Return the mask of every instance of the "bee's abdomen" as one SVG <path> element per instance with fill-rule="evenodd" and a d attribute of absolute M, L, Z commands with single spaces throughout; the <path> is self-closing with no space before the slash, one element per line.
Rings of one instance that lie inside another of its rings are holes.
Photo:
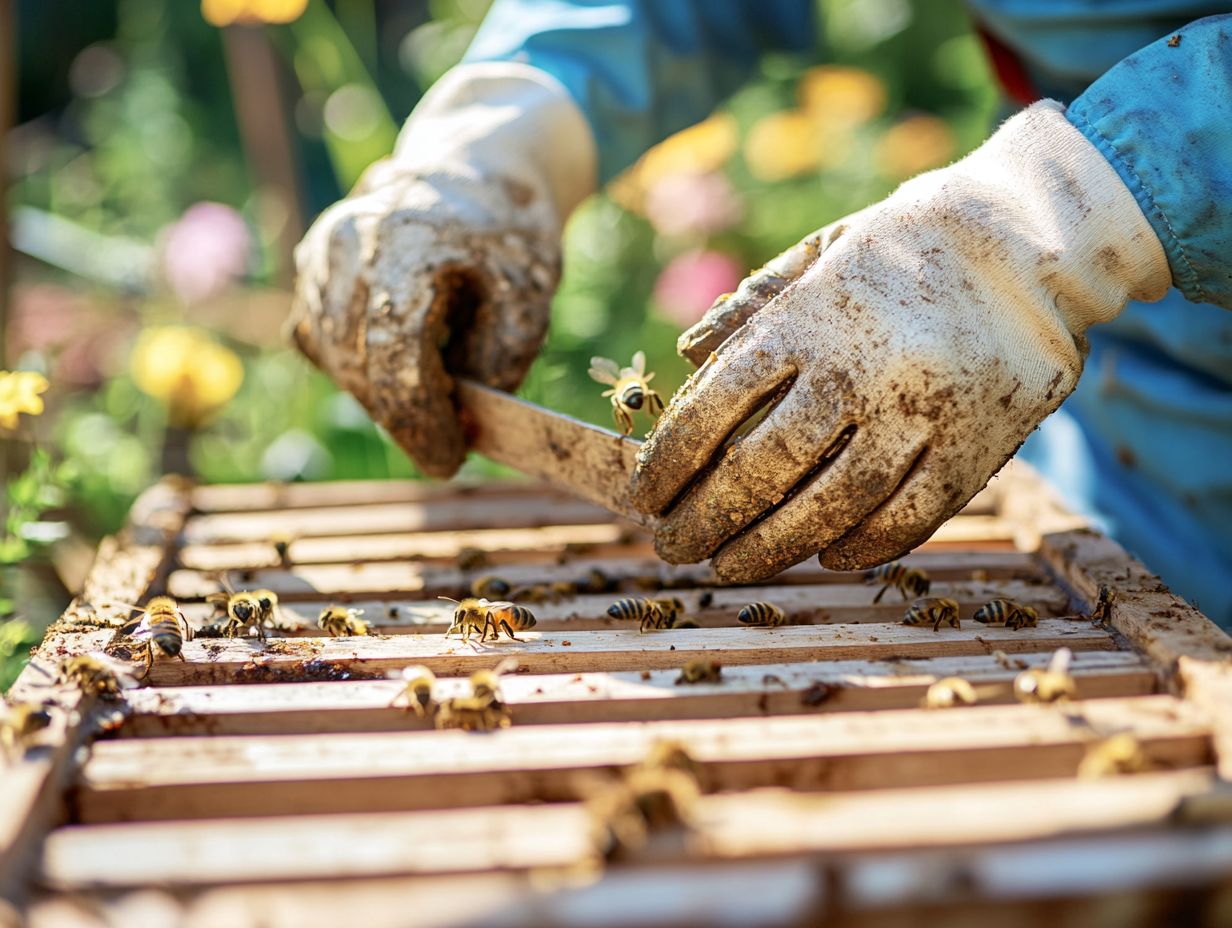
<path fill-rule="evenodd" d="M 607 613 L 610 617 L 625 620 L 638 620 L 642 619 L 649 607 L 645 600 L 631 597 L 616 601 L 608 608 Z"/>
<path fill-rule="evenodd" d="M 770 603 L 760 601 L 751 603 L 740 610 L 737 616 L 739 622 L 746 625 L 759 626 L 776 626 L 782 624 L 785 620 L 785 615 L 782 610 Z"/>
<path fill-rule="evenodd" d="M 637 384 L 630 384 L 621 391 L 619 399 L 622 404 L 632 409 L 640 409 L 644 402 L 644 392 L 642 387 Z"/>

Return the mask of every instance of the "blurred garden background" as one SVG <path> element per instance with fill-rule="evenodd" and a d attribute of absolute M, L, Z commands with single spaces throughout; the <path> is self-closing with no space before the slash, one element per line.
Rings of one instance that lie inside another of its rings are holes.
<path fill-rule="evenodd" d="M 312 218 L 350 186 L 369 162 L 390 150 L 398 127 L 425 88 L 460 58 L 489 3 L 482 0 L 0 0 L 0 122 L 10 248 L 0 261 L 0 361 L 0 447 L 6 484 L 4 535 L 0 548 L 0 686 L 6 688 L 25 653 L 81 580 L 98 537 L 119 527 L 132 498 L 166 471 L 187 472 L 204 481 L 305 480 L 415 476 L 414 468 L 352 402 L 285 345 L 280 330 L 289 305 L 290 251 Z M 591 354 L 627 359 L 644 348 L 661 390 L 675 389 L 687 371 L 673 350 L 676 336 L 748 271 L 822 224 L 876 200 L 908 176 L 953 159 L 982 141 L 998 103 L 983 52 L 958 1 L 820 0 L 816 54 L 766 57 L 759 76 L 710 119 L 665 141 L 576 213 L 566 232 L 566 270 L 547 346 L 521 393 L 537 403 L 610 425 L 610 407 L 586 373 Z M 472 477 L 494 471 L 477 459 L 465 468 Z"/>

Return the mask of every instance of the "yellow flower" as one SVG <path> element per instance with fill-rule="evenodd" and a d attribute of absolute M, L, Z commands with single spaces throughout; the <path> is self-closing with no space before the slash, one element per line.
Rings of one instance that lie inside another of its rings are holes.
<path fill-rule="evenodd" d="M 203 17 L 212 25 L 220 27 L 237 23 L 288 23 L 298 18 L 305 10 L 308 0 L 202 0 L 201 8 Z"/>
<path fill-rule="evenodd" d="M 739 132 L 735 119 L 730 114 L 720 113 L 674 134 L 648 150 L 635 164 L 612 181 L 607 190 L 613 199 L 624 208 L 640 213 L 645 193 L 664 177 L 688 173 L 703 174 L 719 170 L 735 152 L 739 143 Z"/>
<path fill-rule="evenodd" d="M 887 131 L 877 143 L 874 156 L 877 167 L 881 174 L 892 179 L 905 179 L 921 172 L 947 163 L 953 155 L 956 147 L 954 138 L 947 125 L 939 118 L 929 115 L 916 115 L 905 119 Z"/>
<path fill-rule="evenodd" d="M 216 342 L 203 331 L 189 327 L 165 326 L 148 328 L 141 333 L 131 355 L 130 366 L 134 382 L 143 392 L 162 403 L 167 410 L 169 421 L 175 426 L 194 429 L 202 425 L 234 396 L 243 380 L 243 366 L 235 353 Z"/>
<path fill-rule="evenodd" d="M 886 91 L 880 80 L 872 74 L 855 68 L 836 66 L 819 66 L 809 70 L 802 76 L 797 89 L 800 106 L 816 123 L 832 130 L 849 129 L 867 122 L 881 113 L 886 105 Z"/>
<path fill-rule="evenodd" d="M 744 143 L 744 157 L 751 173 L 760 180 L 770 182 L 782 180 L 810 172 L 834 163 L 846 146 L 839 140 L 834 140 L 834 147 L 828 147 L 824 134 L 803 110 L 794 110 L 772 113 L 762 118 L 751 129 Z"/>
<path fill-rule="evenodd" d="M 0 371 L 0 429 L 11 431 L 17 429 L 19 413 L 36 416 L 44 411 L 44 402 L 40 395 L 49 388 L 49 382 L 43 375 L 35 372 L 21 371 L 14 372 Z"/>

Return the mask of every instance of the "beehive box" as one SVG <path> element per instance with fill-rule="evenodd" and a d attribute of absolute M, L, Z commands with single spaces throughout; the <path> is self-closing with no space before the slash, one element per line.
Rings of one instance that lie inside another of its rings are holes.
<path fill-rule="evenodd" d="M 9 920 L 34 925 L 508 925 L 921 924 L 1232 924 L 1232 641 L 1117 546 L 1060 509 L 1027 471 L 1010 470 L 906 561 L 932 575 L 934 593 L 962 604 L 961 629 L 907 628 L 897 592 L 873 605 L 874 586 L 806 562 L 759 588 L 718 586 L 705 565 L 670 568 L 656 560 L 644 532 L 542 486 L 431 486 L 403 483 L 213 487 L 161 484 L 141 498 L 122 537 L 105 541 L 83 594 L 50 631 L 11 695 L 57 704 L 52 726 L 0 774 L 0 878 Z M 64 656 L 103 649 L 124 658 L 120 604 L 170 591 L 196 626 L 208 622 L 220 571 L 238 587 L 275 590 L 288 631 L 259 640 L 198 637 L 184 646 L 185 661 L 156 660 L 145 684 L 109 704 L 49 683 Z M 672 847 L 604 866 L 595 862 L 585 795 L 599 777 L 634 765 L 662 738 L 681 742 L 700 765 L 704 792 Z M 621 590 L 534 606 L 540 623 L 521 640 L 465 644 L 443 636 L 450 607 L 435 596 L 461 597 L 477 574 L 496 573 L 515 584 L 570 581 L 597 565 Z M 518 665 L 502 684 L 514 725 L 492 733 L 440 731 L 390 702 L 401 686 L 386 673 L 422 663 L 441 677 L 440 693 L 462 692 L 467 674 L 507 658 Z M 681 598 L 697 628 L 645 633 L 605 615 L 614 598 L 660 587 Z M 1060 646 L 1073 650 L 1078 699 L 1052 705 L 1018 704 L 1011 683 L 1023 667 L 1042 667 Z M 1144 772 L 1094 779 L 1075 776 L 1090 748 L 1121 732 L 1134 737 L 1146 761 Z M 1037 607 L 1039 627 L 1012 631 L 969 621 L 978 605 L 1003 596 Z M 373 636 L 321 639 L 313 623 L 331 601 L 362 609 Z M 941 710 L 920 707 L 929 683 L 956 674 L 981 688 L 980 705 Z M 735 612 L 753 599 L 778 603 L 793 624 L 772 630 L 738 627 Z M 680 666 L 701 655 L 722 663 L 719 684 L 678 685 Z M 1101 585 L 1116 591 L 1106 622 L 1089 618 Z M 479 549 L 489 565 L 459 570 L 463 549 Z M 291 538 L 284 564 L 272 543 Z"/>

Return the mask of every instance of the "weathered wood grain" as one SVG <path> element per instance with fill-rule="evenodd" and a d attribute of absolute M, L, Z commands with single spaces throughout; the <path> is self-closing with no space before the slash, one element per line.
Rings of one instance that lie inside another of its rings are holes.
<path fill-rule="evenodd" d="M 42 858 L 41 880 L 62 890 L 121 889 L 151 884 L 176 887 L 413 874 L 434 875 L 570 867 L 593 853 L 590 837 L 591 815 L 582 804 L 554 804 L 408 812 L 76 826 L 60 828 L 49 836 Z M 1164 824 L 1180 800 L 1211 788 L 1211 772 L 1199 769 L 1089 781 L 1055 780 L 815 794 L 768 789 L 703 797 L 691 814 L 696 826 L 687 853 L 701 860 L 737 860 L 807 854 L 827 856 L 902 848 L 938 848 L 1027 841 L 1093 831 Z"/>
<path fill-rule="evenodd" d="M 1037 706 L 993 706 L 930 712 L 892 710 L 793 717 L 523 727 L 479 735 L 453 731 L 337 735 L 136 739 L 95 743 L 75 797 L 81 822 L 425 809 L 575 799 L 587 785 L 579 773 L 635 763 L 660 739 L 679 740 L 703 766 L 708 786 L 719 791 L 774 786 L 811 790 L 873 789 L 1071 776 L 1091 739 L 1123 730 L 1132 733 L 1157 765 L 1176 768 L 1203 765 L 1211 760 L 1209 732 L 1201 712 L 1171 696 L 1085 701 L 1068 712 Z"/>
<path fill-rule="evenodd" d="M 1117 649 L 1117 641 L 1107 631 L 1064 619 L 1041 619 L 1038 627 L 1013 631 L 1003 628 L 968 625 L 939 631 L 896 624 L 835 624 L 772 628 L 717 628 L 640 633 L 635 629 L 582 632 L 524 632 L 516 642 L 506 639 L 481 645 L 430 634 L 336 638 L 240 639 L 197 639 L 184 643 L 184 660 L 156 660 L 147 681 L 158 686 L 235 682 L 259 683 L 346 679 L 384 673 L 412 664 L 424 664 L 440 675 L 466 674 L 493 666 L 505 657 L 514 658 L 524 673 L 633 671 L 678 668 L 694 657 L 718 658 L 727 666 L 821 660 L 878 660 L 991 654 L 995 649 L 1010 653 L 1052 650 L 1065 645 L 1075 651 Z"/>
<path fill-rule="evenodd" d="M 518 725 L 715 718 L 917 707 L 930 684 L 943 677 L 960 676 L 981 687 L 981 704 L 1013 703 L 1011 683 L 1022 666 L 1047 666 L 1050 653 L 1014 655 L 1019 663 L 1004 667 L 991 657 L 981 656 L 889 661 L 836 661 L 727 667 L 721 685 L 676 686 L 677 671 L 535 675 L 506 674 L 502 683 L 503 700 L 512 708 Z M 402 690 L 399 681 L 372 681 L 151 688 L 132 691 L 126 696 L 131 713 L 121 733 L 125 738 L 171 735 L 278 734 L 429 729 L 432 722 L 391 705 Z M 1157 680 L 1131 652 L 1093 651 L 1075 654 L 1072 672 L 1082 699 L 1153 694 Z M 437 701 L 467 693 L 470 684 L 462 677 L 440 679 L 435 690 Z"/>

